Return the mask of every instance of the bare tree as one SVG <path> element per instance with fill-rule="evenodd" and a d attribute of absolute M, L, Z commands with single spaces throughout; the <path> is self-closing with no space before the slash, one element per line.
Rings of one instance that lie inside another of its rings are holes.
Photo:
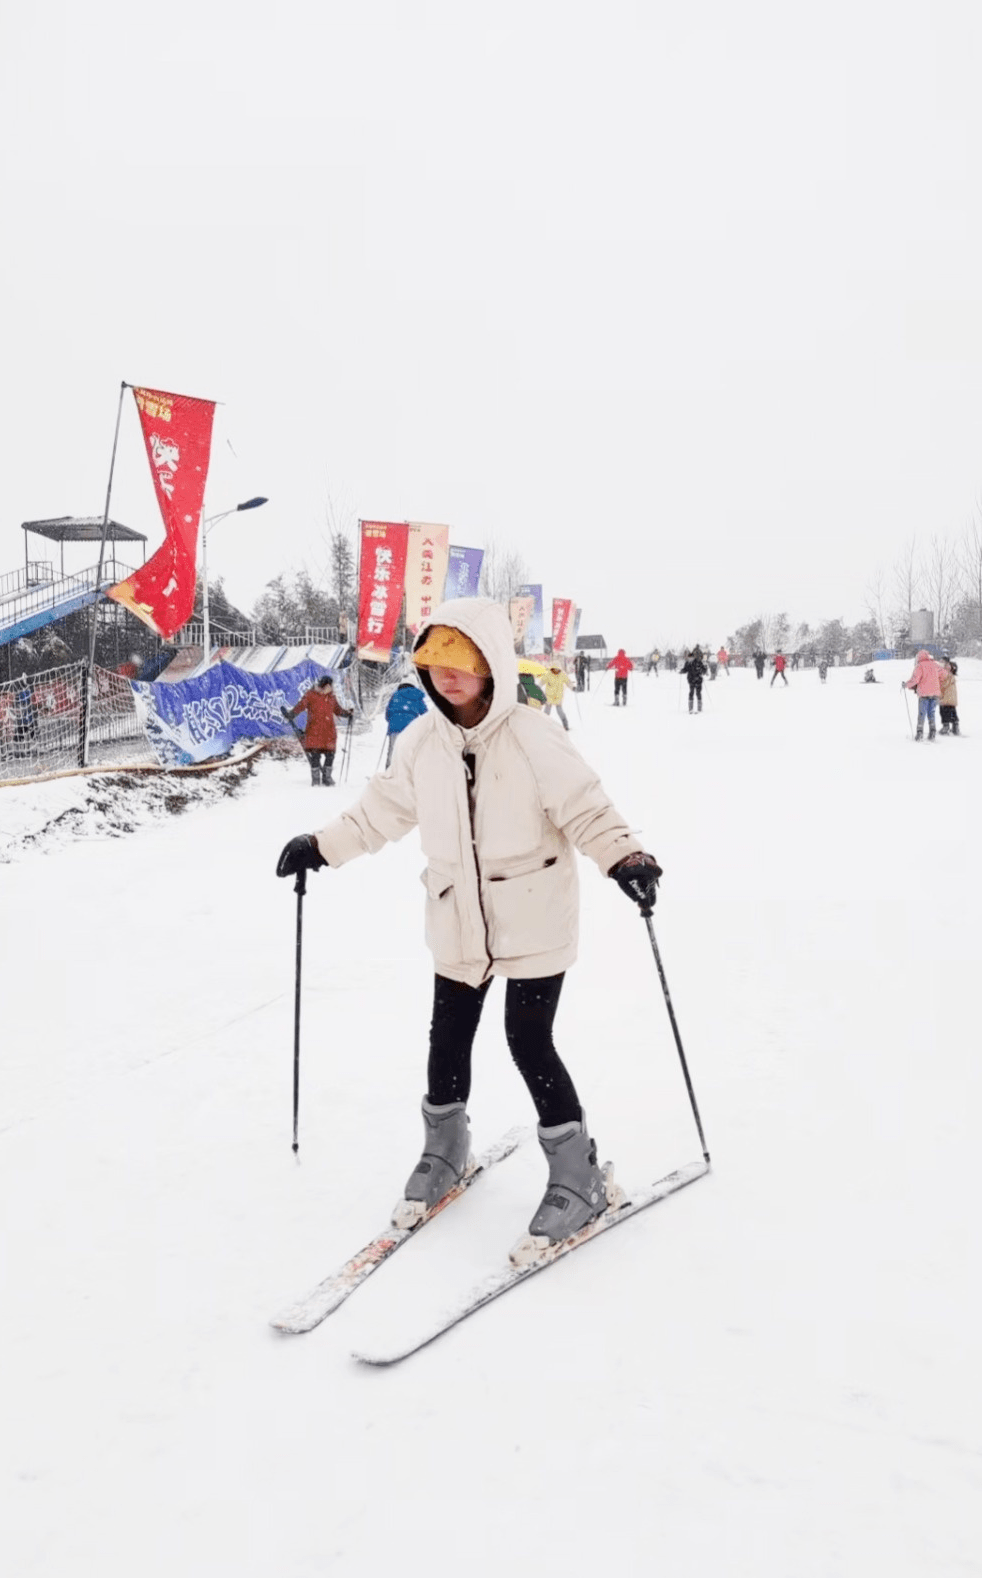
<path fill-rule="evenodd" d="M 898 639 L 906 640 L 909 634 L 911 618 L 915 603 L 919 599 L 922 577 L 915 538 L 911 537 L 905 543 L 901 554 L 893 567 L 893 580 L 896 603 L 892 613 L 894 645 Z"/>
<path fill-rule="evenodd" d="M 358 584 L 357 536 L 358 519 L 347 497 L 329 492 L 324 507 L 325 529 L 322 535 L 326 561 L 326 571 L 322 572 L 322 578 L 332 588 L 338 611 L 337 617 L 342 640 L 347 638 L 349 626 L 353 629 L 357 618 Z"/>
<path fill-rule="evenodd" d="M 982 505 L 977 505 L 975 513 L 967 526 L 962 538 L 959 550 L 959 559 L 964 600 L 968 606 L 965 610 L 968 616 L 966 622 L 973 637 L 982 637 Z"/>
<path fill-rule="evenodd" d="M 934 613 L 936 635 L 940 639 L 947 633 L 951 625 L 959 590 L 959 574 L 957 557 L 951 543 L 935 534 L 932 539 L 924 570 L 924 581 L 928 597 Z"/>
<path fill-rule="evenodd" d="M 864 592 L 865 604 L 870 621 L 877 627 L 879 645 L 886 647 L 887 643 L 887 628 L 884 612 L 884 607 L 886 596 L 885 571 L 879 566 L 867 584 Z"/>
<path fill-rule="evenodd" d="M 529 583 L 529 572 L 526 564 L 520 553 L 512 549 L 504 547 L 492 538 L 485 549 L 479 584 L 480 595 L 505 604 L 517 591 L 519 587 Z"/>
<path fill-rule="evenodd" d="M 768 618 L 768 628 L 770 640 L 768 650 L 779 650 L 784 651 L 788 646 L 790 631 L 790 623 L 786 612 L 775 615 Z"/>

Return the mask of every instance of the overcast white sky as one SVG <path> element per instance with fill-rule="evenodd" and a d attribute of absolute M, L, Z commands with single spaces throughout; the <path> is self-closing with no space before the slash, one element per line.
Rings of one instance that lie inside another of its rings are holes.
<path fill-rule="evenodd" d="M 982 9 L 976 0 L 832 0 L 806 7 L 775 0 L 658 0 L 333 3 L 197 0 L 159 6 L 43 3 L 5 10 L 0 28 L 0 309 L 3 325 L 0 571 L 23 562 L 22 519 L 102 511 L 120 380 L 222 400 L 207 499 L 209 513 L 259 491 L 271 504 L 214 528 L 208 558 L 233 598 L 248 606 L 273 574 L 317 563 L 329 499 L 356 517 L 446 521 L 457 543 L 517 547 L 546 592 L 583 605 L 583 629 L 631 647 L 722 638 L 757 613 L 787 610 L 793 621 L 862 617 L 864 584 L 913 536 L 960 535 L 982 492 L 982 182 Z M 130 395 L 125 410 L 112 514 L 158 541 L 163 537 Z"/>

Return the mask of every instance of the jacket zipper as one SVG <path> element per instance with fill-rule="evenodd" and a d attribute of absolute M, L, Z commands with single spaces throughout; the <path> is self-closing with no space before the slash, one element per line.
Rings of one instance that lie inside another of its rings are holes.
<path fill-rule="evenodd" d="M 463 753 L 462 758 L 465 770 L 472 854 L 474 861 L 478 901 L 485 932 L 485 944 L 488 967 L 485 973 L 485 979 L 489 978 L 492 959 L 488 923 L 482 898 L 480 867 L 476 843 L 476 835 L 474 793 L 476 786 L 475 757 L 473 753 Z"/>

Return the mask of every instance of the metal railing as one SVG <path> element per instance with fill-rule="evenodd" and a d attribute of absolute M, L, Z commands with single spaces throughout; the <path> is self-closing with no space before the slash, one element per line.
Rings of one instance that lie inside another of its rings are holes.
<path fill-rule="evenodd" d="M 294 634 L 282 635 L 278 641 L 271 641 L 264 644 L 272 645 L 284 645 L 288 646 L 335 645 L 339 644 L 340 637 L 336 627 L 305 627 L 303 634 Z"/>
<path fill-rule="evenodd" d="M 305 627 L 303 634 L 290 634 L 271 637 L 254 627 L 244 632 L 224 629 L 210 621 L 211 648 L 226 646 L 242 647 L 261 646 L 293 646 L 338 645 L 340 640 L 338 629 L 334 627 Z M 204 646 L 204 627 L 202 621 L 191 620 L 174 635 L 173 642 L 177 647 Z"/>
<path fill-rule="evenodd" d="M 29 561 L 24 569 L 20 569 L 0 575 L 0 600 L 33 587 L 49 584 L 54 580 L 53 566 L 50 561 Z"/>
<path fill-rule="evenodd" d="M 210 621 L 211 648 L 229 646 L 249 647 L 258 644 L 254 628 L 244 632 L 227 630 Z M 173 636 L 173 643 L 179 647 L 198 646 L 203 647 L 204 639 L 204 626 L 202 621 L 189 621 Z"/>
<path fill-rule="evenodd" d="M 0 625 L 14 625 L 33 614 L 58 607 L 62 603 L 92 594 L 96 591 L 97 565 L 73 574 L 13 593 L 0 609 Z M 133 573 L 128 567 L 116 563 L 112 567 L 113 574 L 106 573 L 106 566 L 99 586 L 102 591 Z"/>

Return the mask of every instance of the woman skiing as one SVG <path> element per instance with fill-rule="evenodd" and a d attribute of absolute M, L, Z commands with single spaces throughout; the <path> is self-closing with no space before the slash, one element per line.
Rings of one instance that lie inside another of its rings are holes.
<path fill-rule="evenodd" d="M 915 667 L 910 679 L 902 683 L 906 688 L 915 690 L 918 697 L 918 713 L 915 737 L 918 741 L 922 739 L 925 720 L 929 727 L 929 740 L 934 740 L 936 735 L 935 712 L 941 693 L 941 669 L 939 663 L 923 648 L 917 654 Z"/>
<path fill-rule="evenodd" d="M 493 976 L 506 977 L 505 1030 L 510 1050 L 537 1110 L 539 1140 L 548 1164 L 548 1188 L 512 1258 L 520 1263 L 576 1233 L 615 1200 L 614 1186 L 599 1165 L 573 1081 L 553 1045 L 552 1028 L 565 973 L 576 957 L 578 914 L 575 849 L 588 856 L 644 909 L 653 904 L 660 867 L 638 842 L 565 732 L 516 702 L 517 666 L 509 620 L 503 607 L 487 599 L 464 598 L 442 604 L 417 637 L 413 657 L 434 709 L 408 727 L 391 769 L 374 777 L 354 805 L 315 835 L 294 837 L 280 854 L 277 875 L 342 864 L 418 827 L 427 862 L 426 938 L 436 965 L 426 1093 L 422 1105 L 425 1148 L 392 1215 L 395 1226 L 408 1226 L 428 1213 L 458 1182 L 471 1162 L 467 1106 L 471 1080 L 471 1046 Z"/>
<path fill-rule="evenodd" d="M 554 706 L 564 729 L 568 731 L 569 725 L 563 705 L 564 690 L 571 685 L 568 677 L 560 664 L 554 662 L 542 677 L 542 688 L 546 697 L 544 711 L 548 715 Z"/>
<path fill-rule="evenodd" d="M 303 694 L 292 708 L 281 708 L 282 715 L 290 721 L 300 713 L 306 713 L 306 722 L 302 738 L 303 748 L 310 764 L 312 785 L 334 786 L 332 773 L 337 741 L 335 718 L 339 716 L 350 719 L 352 712 L 341 707 L 334 695 L 332 678 L 326 674 L 317 679 L 313 687 Z"/>

